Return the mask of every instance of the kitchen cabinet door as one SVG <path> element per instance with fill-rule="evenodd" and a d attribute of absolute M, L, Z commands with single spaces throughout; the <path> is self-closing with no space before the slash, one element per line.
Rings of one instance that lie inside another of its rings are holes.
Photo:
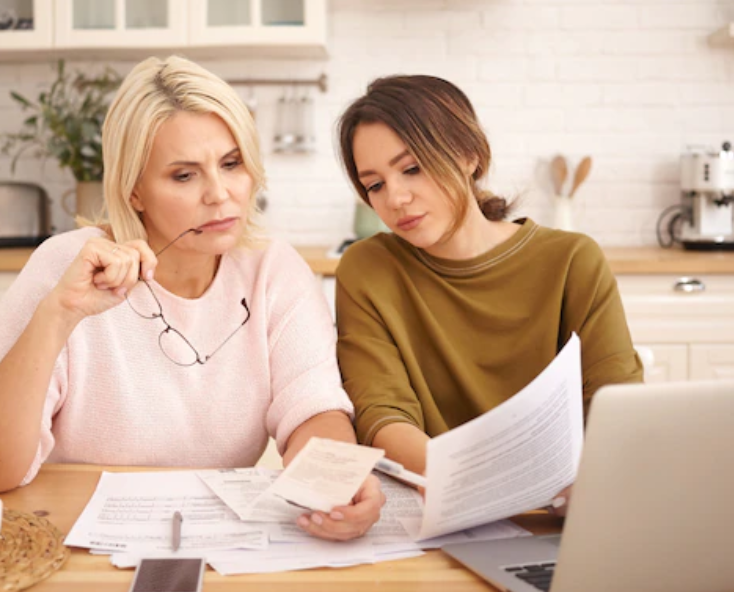
<path fill-rule="evenodd" d="M 189 0 L 189 44 L 193 47 L 213 47 L 218 46 L 263 48 L 271 50 L 277 48 L 294 55 L 301 50 L 307 55 L 324 55 L 326 45 L 326 21 L 327 15 L 326 0 Z"/>
<path fill-rule="evenodd" d="M 689 376 L 688 366 L 689 358 L 688 346 L 680 344 L 640 344 L 652 351 L 654 358 L 652 366 L 645 368 L 645 383 L 655 383 L 687 380 Z"/>
<path fill-rule="evenodd" d="M 634 343 L 682 344 L 703 343 L 734 344 L 734 277 L 723 274 L 692 277 L 681 277 L 673 275 L 617 275 L 617 281 L 632 337 Z"/>
<path fill-rule="evenodd" d="M 694 344 L 690 346 L 690 380 L 722 380 L 724 379 L 734 380 L 734 344 Z"/>
<path fill-rule="evenodd" d="M 336 319 L 335 305 L 336 277 L 327 277 L 317 276 L 317 280 L 321 284 L 321 288 L 324 294 L 328 307 L 333 319 Z"/>
<path fill-rule="evenodd" d="M 53 44 L 53 7 L 52 0 L 4 0 L 0 8 L 0 49 L 5 50 L 38 49 L 50 49 Z"/>
<path fill-rule="evenodd" d="M 80 49 L 84 48 L 107 49 L 117 48 L 124 49 L 167 47 L 181 47 L 187 44 L 187 3 L 183 0 L 56 0 L 56 14 L 55 47 L 61 49 Z"/>

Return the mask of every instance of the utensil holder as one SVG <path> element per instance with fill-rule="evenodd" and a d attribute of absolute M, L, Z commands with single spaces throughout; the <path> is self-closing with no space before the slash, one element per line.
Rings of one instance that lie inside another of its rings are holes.
<path fill-rule="evenodd" d="M 569 196 L 554 196 L 554 227 L 560 230 L 569 231 L 575 231 L 574 218 L 574 202 Z"/>

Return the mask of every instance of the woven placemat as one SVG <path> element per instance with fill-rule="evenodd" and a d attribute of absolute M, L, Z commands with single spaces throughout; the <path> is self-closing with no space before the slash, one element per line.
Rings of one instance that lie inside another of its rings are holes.
<path fill-rule="evenodd" d="M 63 534 L 47 519 L 35 515 L 5 508 L 3 512 L 3 519 L 0 534 L 0 591 L 7 592 L 25 589 L 46 578 L 61 567 L 71 552 L 63 544 Z"/>

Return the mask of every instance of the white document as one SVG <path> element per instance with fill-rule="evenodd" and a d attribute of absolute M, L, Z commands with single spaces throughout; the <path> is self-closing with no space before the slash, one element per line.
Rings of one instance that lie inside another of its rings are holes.
<path fill-rule="evenodd" d="M 419 541 L 415 544 L 422 549 L 429 549 L 440 548 L 448 544 L 487 540 L 493 540 L 531 536 L 532 533 L 509 520 L 500 520 L 473 528 Z M 418 538 L 422 522 L 419 518 L 401 519 L 401 521 L 413 540 Z"/>
<path fill-rule="evenodd" d="M 427 539 L 489 523 L 550 504 L 555 495 L 574 482 L 580 459 L 583 440 L 582 386 L 579 338 L 574 334 L 564 348 L 541 374 L 525 388 L 498 407 L 453 430 L 429 440 L 427 448 L 427 475 L 426 501 L 419 539 Z"/>
<path fill-rule="evenodd" d="M 419 522 L 423 513 L 423 504 L 421 495 L 414 489 L 384 475 L 378 474 L 382 490 L 386 497 L 386 502 L 382 508 L 379 521 L 362 537 L 375 545 L 385 545 L 393 543 L 404 544 L 412 550 L 420 547 L 413 542 L 409 533 L 403 525 L 401 520 L 411 518 Z M 303 543 L 311 538 L 310 534 L 300 529 L 295 523 L 272 525 L 270 535 L 270 542 L 280 542 Z"/>
<path fill-rule="evenodd" d="M 268 545 L 267 529 L 244 523 L 218 498 L 206 486 L 193 471 L 172 471 L 166 472 L 102 473 L 95 492 L 65 540 L 65 545 L 120 552 L 145 554 L 170 552 L 172 541 L 172 515 L 178 510 L 184 515 L 180 551 L 196 550 L 202 554 L 212 550 L 248 548 L 263 549 Z"/>
<path fill-rule="evenodd" d="M 230 469 L 198 471 L 197 474 L 208 487 L 244 521 L 259 522 L 294 523 L 300 515 L 304 514 L 304 509 L 291 504 L 280 497 L 268 492 L 268 489 L 277 478 L 281 471 L 256 468 L 243 468 L 239 469 Z"/>
<path fill-rule="evenodd" d="M 318 567 L 340 567 L 374 562 L 376 557 L 371 544 L 363 539 L 341 542 L 333 542 L 311 538 L 307 544 L 271 544 L 267 551 L 246 551 L 218 552 L 208 557 L 208 563 L 218 572 L 223 575 L 253 573 L 265 573 L 307 569 Z"/>
<path fill-rule="evenodd" d="M 348 505 L 374 467 L 376 462 L 384 455 L 384 450 L 326 439 L 312 437 L 267 491 L 306 509 L 318 510 L 329 513 L 334 507 Z"/>

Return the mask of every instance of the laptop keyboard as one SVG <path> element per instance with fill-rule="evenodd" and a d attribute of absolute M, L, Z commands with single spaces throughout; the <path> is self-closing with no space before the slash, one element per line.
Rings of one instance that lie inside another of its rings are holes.
<path fill-rule="evenodd" d="M 555 562 L 546 562 L 541 563 L 504 567 L 505 571 L 514 575 L 520 579 L 540 590 L 546 592 L 550 591 L 550 586 L 555 566 Z"/>

